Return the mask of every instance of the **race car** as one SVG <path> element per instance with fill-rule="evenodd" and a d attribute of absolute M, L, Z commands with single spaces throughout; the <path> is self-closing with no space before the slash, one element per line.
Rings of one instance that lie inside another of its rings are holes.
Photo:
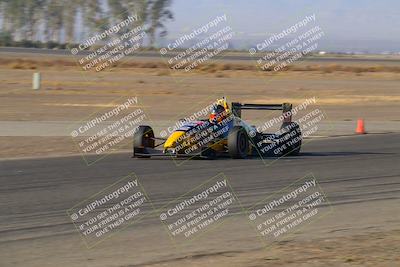
<path fill-rule="evenodd" d="M 288 103 L 278 104 L 244 104 L 236 102 L 231 103 L 231 108 L 228 104 L 225 97 L 215 101 L 211 107 L 209 118 L 193 121 L 183 120 L 179 125 L 167 138 L 155 137 L 153 129 L 150 126 L 142 125 L 138 127 L 133 139 L 133 157 L 140 158 L 148 158 L 156 156 L 191 157 L 213 159 L 220 156 L 229 156 L 235 159 L 241 159 L 256 156 L 272 156 L 277 157 L 289 155 L 298 155 L 301 149 L 302 137 L 301 130 L 298 124 L 292 121 L 291 111 L 292 105 Z M 261 131 L 259 127 L 252 126 L 241 119 L 242 110 L 282 110 L 283 121 L 279 131 L 272 133 L 266 133 Z"/>

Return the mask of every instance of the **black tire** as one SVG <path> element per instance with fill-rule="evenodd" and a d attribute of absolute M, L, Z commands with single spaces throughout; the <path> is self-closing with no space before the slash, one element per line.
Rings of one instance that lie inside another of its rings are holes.
<path fill-rule="evenodd" d="M 140 154 L 146 153 L 146 148 L 154 148 L 155 144 L 154 137 L 154 133 L 151 127 L 149 126 L 139 126 L 133 137 L 133 157 L 144 158 L 149 158 L 152 156 L 148 155 L 150 156 L 137 155 L 137 153 L 142 153 Z"/>
<path fill-rule="evenodd" d="M 238 159 L 242 159 L 247 157 L 248 156 L 249 148 L 249 142 L 247 134 L 244 128 L 239 126 L 234 126 L 230 131 L 228 137 L 228 152 L 231 157 L 231 158 Z"/>
<path fill-rule="evenodd" d="M 288 122 L 282 124 L 281 129 L 283 131 L 283 135 L 289 134 L 293 135 L 287 140 L 286 145 L 287 147 L 283 153 L 284 155 L 289 156 L 294 156 L 299 155 L 301 148 L 302 140 L 302 136 L 300 126 L 295 122 Z"/>

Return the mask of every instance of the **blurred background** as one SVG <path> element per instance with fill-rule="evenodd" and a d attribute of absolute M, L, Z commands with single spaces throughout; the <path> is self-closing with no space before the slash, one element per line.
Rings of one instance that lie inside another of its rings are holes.
<path fill-rule="evenodd" d="M 346 53 L 400 53 L 399 48 L 400 41 L 398 13 L 400 2 L 393 0 L 378 1 L 368 0 L 357 0 L 349 2 L 344 0 L 326 1 L 319 0 L 315 1 L 303 0 L 295 1 L 265 1 L 259 0 L 251 1 L 237 0 L 234 5 L 229 1 L 163 0 L 91 0 L 87 1 L 75 0 L 70 1 L 58 0 L 2 0 L 0 4 L 0 22 L 1 28 L 0 45 L 8 46 L 48 48 L 58 48 L 62 49 L 81 42 L 98 31 L 109 27 L 133 14 L 138 14 L 140 18 L 136 25 L 142 25 L 149 34 L 145 41 L 146 46 L 153 47 L 160 47 L 216 16 L 226 12 L 229 18 L 229 23 L 237 34 L 230 44 L 230 49 L 247 49 L 267 36 L 282 30 L 283 26 L 295 24 L 300 17 L 316 12 L 318 23 L 326 32 L 327 36 L 320 44 L 321 49 L 331 52 Z"/>

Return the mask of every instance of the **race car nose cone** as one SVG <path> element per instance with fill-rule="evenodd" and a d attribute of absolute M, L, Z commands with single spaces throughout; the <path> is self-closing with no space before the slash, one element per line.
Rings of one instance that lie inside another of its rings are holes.
<path fill-rule="evenodd" d="M 176 143 L 179 143 L 179 138 L 185 134 L 185 132 L 183 131 L 175 131 L 170 135 L 164 144 L 164 149 L 171 148 L 175 147 Z"/>

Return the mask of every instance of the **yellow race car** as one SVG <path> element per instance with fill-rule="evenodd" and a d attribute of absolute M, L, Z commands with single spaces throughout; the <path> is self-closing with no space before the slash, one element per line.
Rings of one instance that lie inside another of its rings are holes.
<path fill-rule="evenodd" d="M 272 156 L 295 155 L 299 154 L 301 147 L 302 139 L 300 127 L 297 123 L 291 121 L 291 111 L 292 105 L 288 103 L 278 104 L 245 104 L 234 102 L 229 106 L 225 98 L 220 98 L 213 105 L 208 119 L 192 121 L 184 121 L 179 128 L 172 132 L 168 138 L 155 137 L 153 129 L 149 126 L 140 125 L 134 135 L 133 146 L 133 157 L 142 158 L 148 158 L 155 156 L 194 157 L 213 159 L 219 156 L 229 156 L 232 158 L 244 158 L 254 156 Z M 258 131 L 256 127 L 248 124 L 241 119 L 241 114 L 242 110 L 282 110 L 285 118 L 279 131 L 275 133 L 266 133 Z"/>

